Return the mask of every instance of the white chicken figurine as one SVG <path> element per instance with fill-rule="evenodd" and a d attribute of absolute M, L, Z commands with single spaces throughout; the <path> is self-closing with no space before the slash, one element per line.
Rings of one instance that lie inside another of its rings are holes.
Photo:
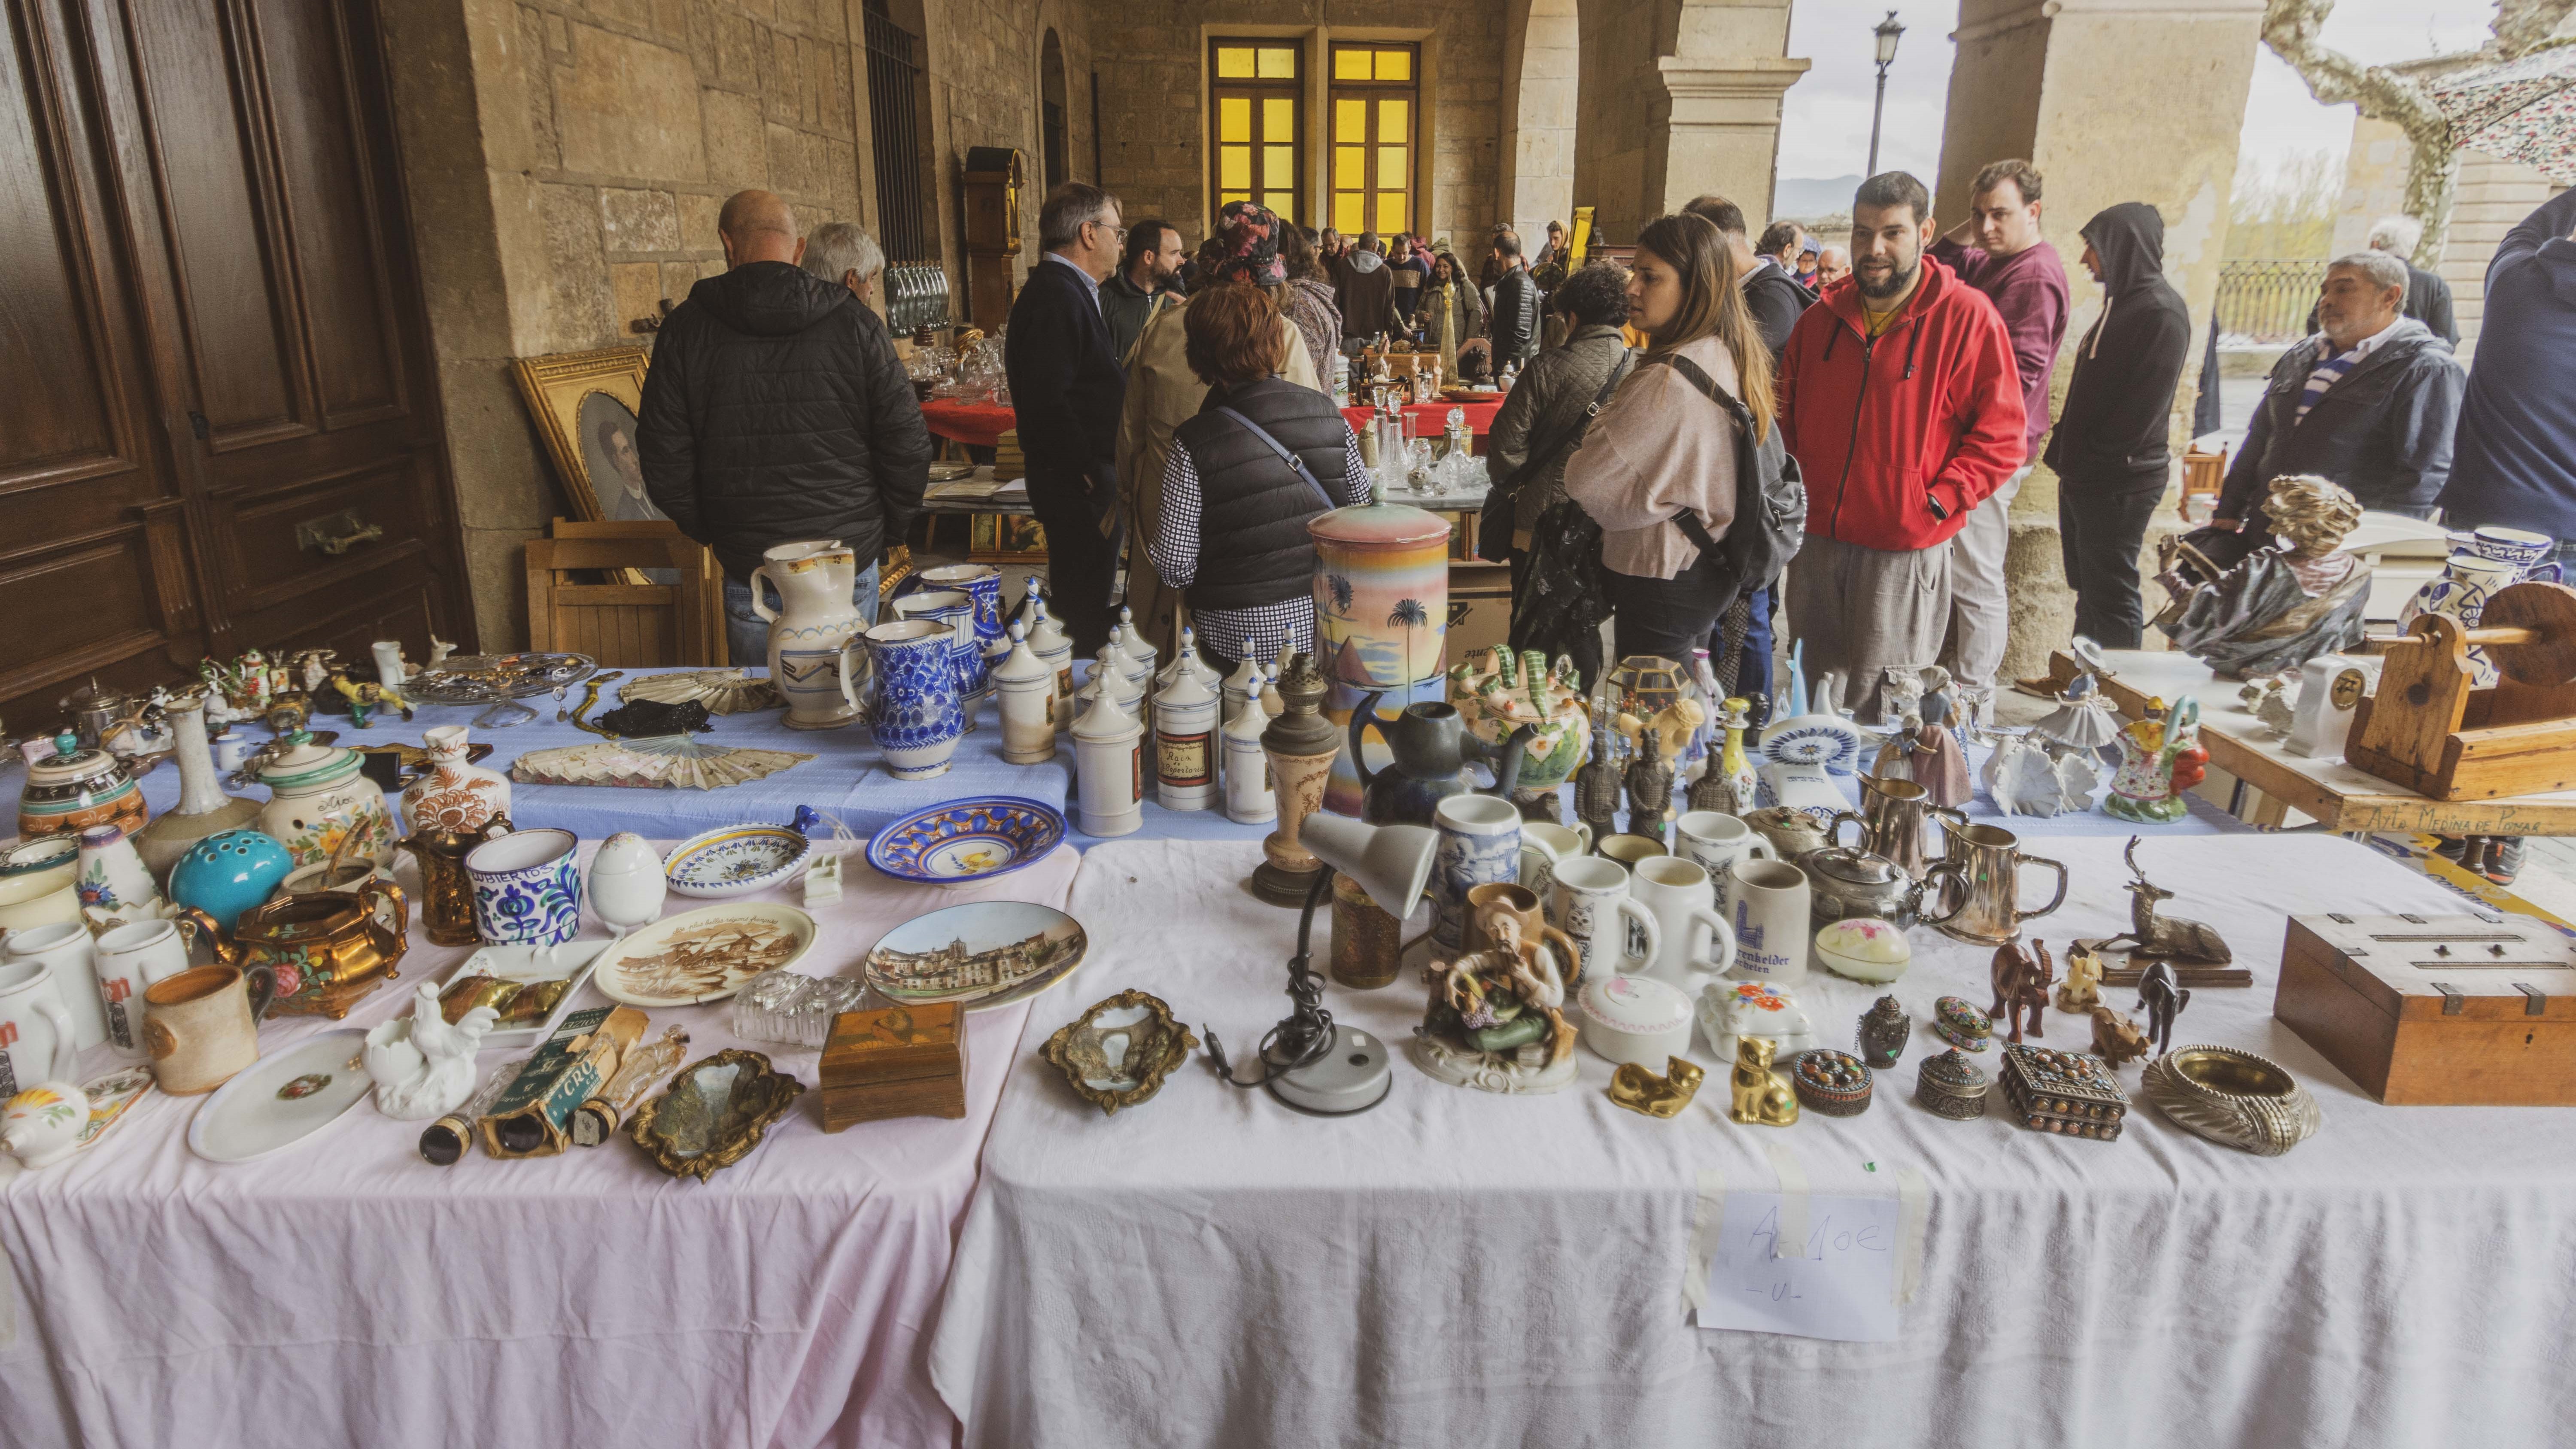
<path fill-rule="evenodd" d="M 477 1006 L 452 1025 L 444 1020 L 434 983 L 422 982 L 416 989 L 414 1010 L 408 1017 L 391 1019 L 368 1031 L 362 1064 L 374 1085 L 377 1110 L 397 1120 L 429 1120 L 456 1108 L 472 1094 L 476 1076 L 475 1059 L 483 1037 L 498 1018 L 492 1008 Z"/>

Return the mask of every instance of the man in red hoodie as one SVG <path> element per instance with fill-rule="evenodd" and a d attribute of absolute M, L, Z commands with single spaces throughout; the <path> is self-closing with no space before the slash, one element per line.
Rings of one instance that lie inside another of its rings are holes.
<path fill-rule="evenodd" d="M 1936 663 L 1950 614 L 1949 544 L 1974 509 L 2021 466 L 2026 451 L 2023 391 L 2009 333 L 1990 300 L 1924 253 L 1936 234 L 1927 191 L 1911 174 L 1890 171 L 1868 179 L 1856 192 L 1852 228 L 1853 272 L 1801 316 L 1787 344 L 1777 386 L 1779 424 L 1787 450 L 1800 464 L 1808 492 L 1807 535 L 1788 577 L 1789 621 L 1812 678 L 1833 672 L 1844 679 L 1844 702 L 1864 722 L 1877 722 L 1888 669 L 1914 670 Z"/>

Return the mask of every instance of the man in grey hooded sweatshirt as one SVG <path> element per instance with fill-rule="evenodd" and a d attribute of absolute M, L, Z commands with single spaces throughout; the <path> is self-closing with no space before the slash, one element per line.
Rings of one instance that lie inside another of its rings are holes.
<path fill-rule="evenodd" d="M 1344 338 L 1349 339 L 1371 338 L 1383 331 L 1403 331 L 1406 322 L 1395 306 L 1395 275 L 1386 262 L 1378 233 L 1364 233 L 1356 247 L 1340 259 L 1335 285 L 1336 301 L 1342 313 Z"/>

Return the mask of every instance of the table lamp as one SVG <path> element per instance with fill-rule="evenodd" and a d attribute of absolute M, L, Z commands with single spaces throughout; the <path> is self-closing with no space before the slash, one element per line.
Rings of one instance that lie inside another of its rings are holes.
<path fill-rule="evenodd" d="M 1314 1115 L 1339 1116 L 1366 1110 L 1382 1101 L 1391 1087 L 1390 1056 L 1383 1041 L 1338 1023 L 1320 1006 L 1324 979 L 1311 969 L 1311 932 L 1315 914 L 1337 871 L 1352 880 L 1382 909 L 1402 920 L 1427 887 L 1437 850 L 1438 834 L 1425 826 L 1375 825 L 1321 812 L 1307 819 L 1302 843 L 1322 864 L 1305 896 L 1287 990 L 1295 1007 L 1260 1042 L 1261 1076 L 1249 1081 L 1236 1078 L 1214 1029 L 1202 1027 L 1211 1059 L 1230 1084 L 1240 1087 L 1264 1086 L 1285 1105 Z"/>

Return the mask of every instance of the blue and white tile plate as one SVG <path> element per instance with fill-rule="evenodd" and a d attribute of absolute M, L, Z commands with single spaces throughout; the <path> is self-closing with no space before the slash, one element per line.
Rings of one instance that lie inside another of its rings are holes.
<path fill-rule="evenodd" d="M 1018 797 L 983 797 L 945 803 L 892 822 L 870 840 L 866 858 L 875 869 L 895 879 L 944 886 L 961 886 L 1023 868 L 1053 851 L 1066 835 L 1063 814 L 1040 801 Z"/>
<path fill-rule="evenodd" d="M 705 831 L 684 841 L 665 856 L 664 871 L 672 891 L 702 900 L 736 896 L 787 884 L 811 862 L 811 842 L 800 832 L 788 826 L 741 824 Z"/>

